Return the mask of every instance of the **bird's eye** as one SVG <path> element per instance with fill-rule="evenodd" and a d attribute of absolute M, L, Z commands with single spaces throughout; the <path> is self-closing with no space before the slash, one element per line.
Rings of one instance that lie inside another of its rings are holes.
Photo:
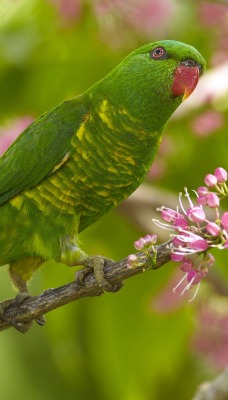
<path fill-rule="evenodd" d="M 158 59 L 165 59 L 167 54 L 166 53 L 165 49 L 162 47 L 157 47 L 153 49 L 150 53 L 150 58 L 157 60 Z"/>

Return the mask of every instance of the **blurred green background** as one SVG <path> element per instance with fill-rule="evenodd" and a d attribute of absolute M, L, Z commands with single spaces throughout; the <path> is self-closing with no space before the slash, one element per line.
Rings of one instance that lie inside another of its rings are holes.
<path fill-rule="evenodd" d="M 148 176 L 147 183 L 151 189 L 156 188 L 160 194 L 156 200 L 151 194 L 151 219 L 156 203 L 169 205 L 169 199 L 175 194 L 178 202 L 178 193 L 185 185 L 191 190 L 203 184 L 204 176 L 219 166 L 228 169 L 228 124 L 228 7 L 223 1 L 177 0 L 0 0 L 0 153 L 4 151 L 7 146 L 30 121 L 63 100 L 77 95 L 106 74 L 126 55 L 137 46 L 160 39 L 173 39 L 186 42 L 196 47 L 207 60 L 208 72 L 196 94 L 186 101 L 168 124 L 162 146 L 155 163 Z M 1 398 L 5 400 L 18 399 L 48 400 L 52 399 L 105 400 L 191 400 L 198 384 L 212 377 L 228 364 L 228 301 L 225 295 L 228 291 L 228 257 L 226 250 L 214 252 L 216 263 L 209 279 L 204 281 L 196 300 L 192 304 L 172 292 L 181 275 L 176 265 L 170 263 L 159 270 L 130 279 L 120 292 L 81 300 L 48 314 L 46 327 L 41 328 L 35 324 L 25 336 L 12 329 L 1 332 L 0 345 L 1 372 L 0 376 Z M 133 196 L 131 201 L 107 215 L 81 235 L 82 247 L 91 254 L 101 254 L 117 260 L 133 252 L 133 243 L 139 236 L 157 231 L 150 220 L 148 226 L 144 225 L 144 205 L 138 208 Z M 30 286 L 32 294 L 37 294 L 50 287 L 61 285 L 74 279 L 74 269 L 51 265 L 35 274 Z M 7 266 L 1 269 L 1 300 L 14 295 L 7 273 Z"/>

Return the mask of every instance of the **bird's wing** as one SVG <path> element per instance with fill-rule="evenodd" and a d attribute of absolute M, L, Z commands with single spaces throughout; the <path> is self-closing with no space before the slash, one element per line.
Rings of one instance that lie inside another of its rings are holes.
<path fill-rule="evenodd" d="M 53 171 L 58 168 L 58 164 L 62 164 L 70 157 L 71 147 L 70 141 L 72 137 L 78 129 L 88 111 L 81 96 L 65 102 L 56 107 L 39 118 L 26 129 L 7 150 L 0 159 L 0 205 L 13 196 L 25 189 L 29 189 L 41 181 L 46 176 Z"/>

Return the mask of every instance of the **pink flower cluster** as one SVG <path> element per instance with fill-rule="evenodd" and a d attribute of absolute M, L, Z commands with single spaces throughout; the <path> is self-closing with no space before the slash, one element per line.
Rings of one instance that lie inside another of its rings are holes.
<path fill-rule="evenodd" d="M 150 248 L 152 245 L 156 244 L 157 240 L 157 235 L 155 234 L 151 235 L 146 235 L 145 237 L 139 238 L 136 242 L 135 240 L 134 245 L 135 249 L 139 251 L 144 249 L 148 247 Z"/>
<path fill-rule="evenodd" d="M 219 207 L 221 200 L 228 197 L 227 176 L 226 170 L 222 168 L 216 168 L 213 174 L 206 175 L 204 182 L 206 186 L 201 186 L 194 192 L 196 196 L 196 204 L 193 203 L 187 190 L 185 187 L 185 197 L 187 198 L 188 206 L 184 207 L 182 199 L 182 192 L 179 196 L 179 205 L 176 210 L 168 208 L 164 206 L 157 210 L 161 213 L 162 221 L 158 220 L 153 220 L 158 226 L 171 231 L 170 238 L 169 247 L 171 251 L 171 260 L 175 262 L 180 262 L 180 269 L 184 272 L 184 276 L 173 290 L 176 291 L 182 284 L 185 280 L 186 284 L 181 292 L 181 296 L 194 285 L 197 285 L 196 291 L 190 301 L 194 299 L 198 291 L 202 279 L 207 275 L 209 267 L 213 266 L 215 259 L 209 250 L 214 248 L 223 249 L 228 248 L 228 212 L 224 212 L 220 215 Z M 157 241 L 157 236 L 153 234 L 137 240 L 134 244 L 135 249 L 139 251 L 142 250 L 147 253 Z M 137 255 L 133 254 L 128 257 L 128 267 L 132 268 L 139 265 Z M 210 209 L 210 216 L 207 215 Z"/>
<path fill-rule="evenodd" d="M 213 265 L 215 261 L 214 257 L 208 251 L 213 248 L 223 249 L 228 248 L 228 212 L 223 212 L 221 217 L 218 209 L 221 199 L 228 197 L 228 189 L 226 184 L 227 178 L 227 173 L 225 169 L 217 167 L 213 174 L 206 175 L 204 182 L 206 186 L 199 187 L 195 193 L 197 204 L 193 203 L 186 188 L 185 189 L 185 196 L 188 201 L 188 207 L 186 210 L 182 201 L 182 192 L 179 198 L 180 207 L 175 210 L 164 207 L 159 208 L 163 222 L 157 220 L 153 221 L 160 227 L 176 232 L 170 235 L 172 239 L 170 244 L 172 261 L 181 263 L 180 268 L 185 274 L 184 276 L 174 289 L 174 292 L 184 281 L 188 282 L 180 294 L 183 294 L 196 284 L 198 285 L 192 300 L 194 299 L 198 291 L 201 280 L 207 275 L 209 267 Z M 214 217 L 207 217 L 206 208 L 213 209 Z"/>
<path fill-rule="evenodd" d="M 137 251 L 142 251 L 147 254 L 149 255 L 148 250 L 150 250 L 157 241 L 157 235 L 155 234 L 151 234 L 153 235 L 147 235 L 144 237 L 140 238 L 136 241 L 134 242 L 134 246 Z M 139 266 L 138 259 L 137 255 L 133 254 L 132 254 L 128 256 L 128 265 L 127 263 L 128 268 L 134 268 L 138 266 Z"/>

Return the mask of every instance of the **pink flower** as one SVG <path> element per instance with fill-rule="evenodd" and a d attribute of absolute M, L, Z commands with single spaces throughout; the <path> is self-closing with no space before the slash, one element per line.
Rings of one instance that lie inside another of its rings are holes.
<path fill-rule="evenodd" d="M 160 210 L 162 210 L 161 215 L 162 219 L 167 222 L 173 222 L 178 216 L 178 215 L 177 211 L 173 210 L 169 208 L 165 208 L 165 207 Z"/>
<path fill-rule="evenodd" d="M 203 273 L 200 269 L 187 268 L 187 270 L 188 270 L 184 276 L 173 289 L 174 294 L 180 285 L 181 287 L 182 283 L 186 280 L 187 281 L 187 285 L 184 288 L 180 294 L 181 295 L 182 295 L 192 287 L 193 285 L 198 284 L 198 285 L 195 292 L 193 296 L 189 301 L 193 301 L 197 294 L 199 289 L 202 278 L 204 277 L 207 272 L 206 269 Z"/>
<path fill-rule="evenodd" d="M 183 254 L 178 254 L 174 252 L 170 254 L 172 255 L 170 256 L 172 261 L 177 262 L 182 261 L 185 257 L 185 255 Z"/>
<path fill-rule="evenodd" d="M 181 246 L 182 247 L 187 245 L 186 241 L 182 236 L 184 235 L 178 236 L 179 235 L 175 236 L 174 235 L 173 241 L 173 245 L 178 248 L 179 247 Z"/>
<path fill-rule="evenodd" d="M 196 223 L 204 221 L 206 217 L 204 211 L 201 207 L 197 207 L 196 206 L 189 208 L 187 211 L 187 215 L 190 220 L 191 221 Z"/>
<path fill-rule="evenodd" d="M 190 283 L 192 285 L 198 284 L 201 281 L 202 277 L 200 271 L 192 269 L 192 270 L 187 273 L 187 277 L 186 278 L 188 283 Z"/>
<path fill-rule="evenodd" d="M 188 258 L 184 257 L 180 266 L 180 269 L 184 272 L 190 272 L 192 269 L 194 264 L 192 260 Z"/>
<path fill-rule="evenodd" d="M 195 238 L 195 239 L 189 242 L 189 247 L 194 250 L 199 251 L 203 251 L 207 250 L 208 246 L 208 244 L 206 240 L 202 238 Z"/>
<path fill-rule="evenodd" d="M 181 295 L 190 289 L 193 285 L 198 284 L 197 288 L 193 297 L 190 301 L 194 299 L 198 291 L 201 280 L 205 277 L 208 272 L 208 268 L 214 264 L 215 258 L 207 251 L 212 248 L 223 249 L 228 248 L 228 212 L 224 212 L 220 219 L 219 212 L 220 199 L 228 198 L 228 189 L 226 184 L 227 174 L 223 168 L 217 168 L 214 175 L 210 174 L 206 175 L 205 180 L 207 187 L 203 186 L 199 187 L 197 191 L 192 191 L 197 195 L 197 200 L 200 206 L 195 206 L 188 192 L 187 188 L 185 188 L 185 196 L 187 199 L 190 207 L 186 210 L 182 201 L 182 193 L 179 194 L 179 203 L 177 211 L 164 207 L 158 209 L 162 214 L 162 218 L 166 223 L 157 220 L 153 220 L 159 227 L 175 232 L 169 235 L 172 238 L 169 246 L 171 251 L 171 260 L 175 262 L 180 262 L 180 269 L 186 273 L 173 290 L 175 291 L 186 279 L 187 283 L 182 291 Z M 215 208 L 214 219 L 209 220 L 206 216 L 203 206 L 207 205 L 211 208 Z M 210 191 L 208 187 L 213 187 L 214 191 Z M 178 211 L 179 206 L 183 214 Z M 199 260 L 203 257 L 202 261 Z"/>
<path fill-rule="evenodd" d="M 185 216 L 180 215 L 180 216 L 174 219 L 173 226 L 178 229 L 182 230 L 186 230 L 188 227 L 188 223 L 184 217 Z"/>

